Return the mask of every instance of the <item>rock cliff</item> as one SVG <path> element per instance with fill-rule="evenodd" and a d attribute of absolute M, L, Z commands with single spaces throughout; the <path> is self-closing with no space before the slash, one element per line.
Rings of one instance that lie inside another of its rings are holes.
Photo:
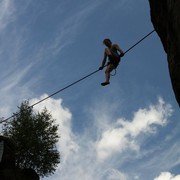
<path fill-rule="evenodd" d="M 151 20 L 155 29 L 155 30 L 159 36 L 162 43 L 165 51 L 167 54 L 167 59 L 169 68 L 169 72 L 171 80 L 173 90 L 177 101 L 180 107 L 180 32 L 180 12 L 179 14 L 180 6 L 180 0 L 149 0 L 151 17 Z"/>
<path fill-rule="evenodd" d="M 16 167 L 15 164 L 15 152 L 16 146 L 15 142 L 11 139 L 7 137 L 3 136 L 0 135 L 0 180 L 38 180 L 40 179 L 37 173 L 32 169 L 21 169 Z"/>

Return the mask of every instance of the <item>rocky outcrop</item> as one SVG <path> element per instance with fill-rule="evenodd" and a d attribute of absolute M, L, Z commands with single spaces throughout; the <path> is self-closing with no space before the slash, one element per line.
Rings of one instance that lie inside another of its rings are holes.
<path fill-rule="evenodd" d="M 0 136 L 0 180 L 39 180 L 39 177 L 37 173 L 32 169 L 20 169 L 15 166 L 15 152 L 16 146 L 15 142 L 11 139 L 7 137 L 3 136 Z"/>
<path fill-rule="evenodd" d="M 0 180 L 39 180 L 39 177 L 35 171 L 31 169 L 2 169 L 4 170 L 0 170 Z"/>
<path fill-rule="evenodd" d="M 0 136 L 0 170 L 3 169 L 13 169 L 15 166 L 15 146 L 16 148 L 15 142 L 11 139 L 7 137 L 3 136 Z"/>
<path fill-rule="evenodd" d="M 180 6 L 180 1 L 178 0 L 149 0 L 150 7 L 151 13 L 151 20 L 154 26 L 155 30 L 159 36 L 163 45 L 164 49 L 167 54 L 168 65 L 169 67 L 169 72 L 173 89 L 175 94 L 176 99 L 180 107 L 180 32 L 180 12 L 179 14 Z"/>

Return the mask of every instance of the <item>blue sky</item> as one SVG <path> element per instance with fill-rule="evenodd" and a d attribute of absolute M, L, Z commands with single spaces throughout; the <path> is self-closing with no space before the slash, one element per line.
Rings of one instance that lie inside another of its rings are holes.
<path fill-rule="evenodd" d="M 171 87 L 166 56 L 159 38 L 155 32 L 153 34 L 125 55 L 118 68 L 116 76 L 111 77 L 111 84 L 104 88 L 99 84 L 105 80 L 104 70 L 99 72 L 94 75 L 34 107 L 34 109 L 40 111 L 45 105 L 59 124 L 59 133 L 61 137 L 57 145 L 61 155 L 61 163 L 53 176 L 43 179 L 48 180 L 69 180 L 73 179 L 96 180 L 180 180 L 180 148 L 179 133 L 180 124 L 179 120 L 180 112 Z M 104 38 L 109 38 L 116 43 L 125 51 L 154 28 L 150 20 L 150 11 L 148 1 L 140 0 L 115 0 L 111 1 L 105 0 L 75 0 L 25 0 L 0 0 L 0 69 L 1 73 L 0 80 L 0 116 L 5 118 L 11 116 L 17 110 L 17 106 L 24 100 L 29 99 L 32 104 L 99 68 L 103 57 L 104 47 L 102 43 Z"/>

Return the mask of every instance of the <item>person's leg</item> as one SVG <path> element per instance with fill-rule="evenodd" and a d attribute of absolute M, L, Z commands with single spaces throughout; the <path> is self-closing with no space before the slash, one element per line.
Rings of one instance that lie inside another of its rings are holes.
<path fill-rule="evenodd" d="M 110 80 L 110 74 L 113 69 L 114 69 L 114 65 L 113 64 L 109 64 L 107 67 L 106 72 L 105 70 L 106 78 L 106 82 L 109 82 Z"/>
<path fill-rule="evenodd" d="M 114 69 L 114 65 L 113 64 L 109 64 L 106 69 L 105 72 L 106 80 L 103 84 L 102 82 L 101 85 L 104 86 L 110 83 L 110 74 L 113 69 Z"/>

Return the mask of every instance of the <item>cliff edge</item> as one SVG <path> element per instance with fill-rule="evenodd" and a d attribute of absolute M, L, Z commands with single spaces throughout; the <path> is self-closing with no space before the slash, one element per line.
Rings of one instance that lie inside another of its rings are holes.
<path fill-rule="evenodd" d="M 165 51 L 167 55 L 167 59 L 169 68 L 169 72 L 173 90 L 177 101 L 180 107 L 180 32 L 180 12 L 179 14 L 180 6 L 180 1 L 178 0 L 149 0 L 151 17 L 151 20 L 153 24 L 155 30 L 159 36 L 162 43 Z"/>

